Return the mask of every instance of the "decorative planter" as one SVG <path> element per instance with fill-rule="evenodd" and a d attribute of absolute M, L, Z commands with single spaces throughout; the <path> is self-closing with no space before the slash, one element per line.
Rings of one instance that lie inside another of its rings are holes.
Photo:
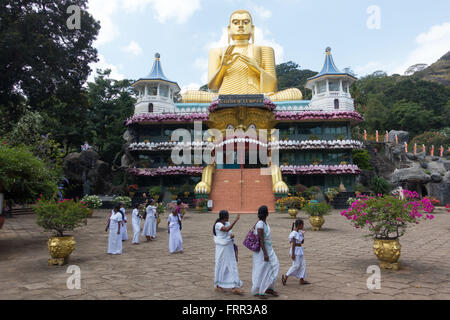
<path fill-rule="evenodd" d="M 196 209 L 198 212 L 202 212 L 203 210 L 203 208 L 201 207 L 196 207 Z"/>
<path fill-rule="evenodd" d="M 380 262 L 380 268 L 384 269 L 395 270 L 400 270 L 400 264 L 398 261 L 401 251 L 401 247 L 399 239 L 391 240 L 384 240 L 374 239 L 374 243 L 373 247 L 375 255 L 376 255 Z"/>
<path fill-rule="evenodd" d="M 157 225 L 158 227 L 161 221 L 161 217 L 159 216 L 158 215 L 157 221 Z"/>
<path fill-rule="evenodd" d="M 279 209 L 280 212 L 285 212 L 287 208 L 283 206 L 280 206 Z"/>
<path fill-rule="evenodd" d="M 171 195 L 171 199 L 173 200 L 177 200 L 177 195 Z"/>
<path fill-rule="evenodd" d="M 287 210 L 289 211 L 288 212 L 292 219 L 295 219 L 298 213 L 298 209 L 292 208 Z"/>
<path fill-rule="evenodd" d="M 89 208 L 88 216 L 89 218 L 92 217 L 94 210 L 93 208 Z"/>
<path fill-rule="evenodd" d="M 313 231 L 320 231 L 322 226 L 323 225 L 325 221 L 323 216 L 310 216 L 309 219 Z"/>
<path fill-rule="evenodd" d="M 152 195 L 153 199 L 157 201 L 159 199 L 159 195 L 153 195 L 153 197 Z"/>
<path fill-rule="evenodd" d="M 76 243 L 73 236 L 66 236 L 64 237 L 52 237 L 48 240 L 47 244 L 49 252 L 51 257 L 48 261 L 48 265 L 57 265 L 61 266 L 68 263 L 69 257 L 71 253 L 75 250 L 75 245 Z"/>
<path fill-rule="evenodd" d="M 129 197 L 132 198 L 134 197 L 135 193 L 136 192 L 129 192 Z"/>
<path fill-rule="evenodd" d="M 187 198 L 188 196 L 189 198 L 190 192 L 184 192 L 184 196 Z"/>

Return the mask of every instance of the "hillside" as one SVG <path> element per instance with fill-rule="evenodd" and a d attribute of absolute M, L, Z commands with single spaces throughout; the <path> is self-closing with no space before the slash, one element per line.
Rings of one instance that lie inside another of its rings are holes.
<path fill-rule="evenodd" d="M 450 50 L 442 57 L 437 61 L 425 69 L 421 71 L 415 73 L 412 77 L 418 80 L 424 80 L 436 82 L 442 84 L 446 86 L 450 86 Z"/>

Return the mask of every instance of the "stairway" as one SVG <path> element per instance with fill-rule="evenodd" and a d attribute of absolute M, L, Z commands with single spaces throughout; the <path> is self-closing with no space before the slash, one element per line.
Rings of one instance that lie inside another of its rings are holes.
<path fill-rule="evenodd" d="M 213 200 L 213 205 L 212 212 L 218 212 L 224 209 L 232 213 L 256 213 L 258 209 L 261 205 L 266 205 L 270 212 L 275 212 L 274 197 L 272 190 L 272 177 L 269 175 L 260 175 L 260 169 L 217 169 L 213 177 L 212 190 L 209 199 Z"/>
<path fill-rule="evenodd" d="M 347 204 L 347 200 L 352 197 L 356 197 L 355 193 L 353 192 L 340 192 L 333 200 L 331 203 L 332 206 L 336 209 L 345 209 L 349 208 L 349 205 Z"/>

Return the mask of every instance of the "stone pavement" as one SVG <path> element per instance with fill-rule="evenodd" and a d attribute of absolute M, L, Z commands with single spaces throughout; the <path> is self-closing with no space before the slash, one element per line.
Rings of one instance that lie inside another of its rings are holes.
<path fill-rule="evenodd" d="M 245 293 L 241 298 L 230 293 L 220 294 L 213 290 L 215 246 L 212 237 L 212 225 L 216 218 L 216 214 L 188 212 L 183 225 L 184 254 L 170 255 L 168 251 L 167 214 L 163 217 L 159 227 L 156 241 L 147 242 L 141 237 L 141 245 L 132 245 L 130 240 L 124 243 L 123 255 L 111 256 L 107 254 L 107 234 L 104 230 L 109 210 L 96 210 L 93 217 L 88 220 L 88 224 L 75 231 L 76 249 L 72 254 L 69 265 L 78 265 L 81 270 L 81 289 L 68 290 L 66 283 L 71 274 L 66 273 L 68 266 L 47 266 L 48 254 L 46 244 L 47 237 L 35 223 L 35 215 L 17 216 L 6 220 L 0 232 L 0 299 L 255 299 L 250 295 L 251 286 L 252 253 L 241 244 L 246 234 L 256 221 L 256 214 L 242 215 L 234 230 L 239 248 L 239 271 Z M 290 278 L 286 287 L 281 286 L 281 274 L 287 271 L 291 264 L 288 241 L 292 220 L 287 214 L 271 214 L 268 219 L 271 228 L 274 248 L 281 265 L 277 288 L 280 294 L 278 299 L 450 299 L 450 215 L 444 209 L 438 209 L 433 220 L 411 227 L 401 240 L 402 250 L 400 259 L 402 271 L 381 271 L 381 289 L 371 291 L 366 287 L 368 265 L 377 265 L 377 259 L 372 250 L 372 240 L 364 237 L 365 231 L 355 229 L 336 211 L 325 217 L 326 221 L 322 232 L 313 232 L 303 212 L 298 216 L 305 219 L 305 252 L 308 280 L 313 284 L 301 287 L 296 279 Z M 132 233 L 131 223 L 128 223 L 128 235 Z"/>

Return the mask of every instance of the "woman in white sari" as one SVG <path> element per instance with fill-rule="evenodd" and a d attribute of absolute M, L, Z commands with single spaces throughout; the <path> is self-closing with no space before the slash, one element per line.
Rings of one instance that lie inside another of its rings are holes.
<path fill-rule="evenodd" d="M 126 210 L 124 206 L 124 203 L 120 203 L 120 210 L 123 214 L 122 215 L 122 220 L 123 218 L 121 232 L 122 237 L 122 241 L 126 241 L 128 240 L 127 227 L 127 219 Z"/>
<path fill-rule="evenodd" d="M 169 244 L 169 250 L 171 254 L 179 252 L 179 253 L 183 253 L 181 230 L 181 218 L 179 214 L 178 215 L 177 210 L 178 209 L 174 208 L 168 218 L 168 222 Z"/>
<path fill-rule="evenodd" d="M 107 232 L 109 228 L 108 247 L 108 254 L 122 254 L 122 236 L 120 231 L 122 222 L 122 214 L 119 207 L 115 207 L 110 217 L 109 218 L 107 226 L 105 230 Z"/>
<path fill-rule="evenodd" d="M 146 216 L 144 225 L 142 235 L 146 237 L 147 241 L 151 241 L 155 236 L 154 229 L 153 225 L 156 225 L 156 207 L 154 206 L 155 202 L 156 201 L 152 199 L 146 209 Z"/>
<path fill-rule="evenodd" d="M 213 227 L 214 241 L 216 245 L 215 258 L 215 275 L 214 284 L 217 292 L 224 292 L 224 288 L 232 288 L 232 292 L 235 294 L 240 294 L 244 293 L 238 288 L 242 287 L 242 282 L 239 278 L 237 262 L 234 246 L 234 236 L 231 230 L 239 219 L 241 215 L 238 215 L 233 223 L 229 224 L 229 213 L 225 210 L 221 210 L 219 213 L 219 217 L 216 221 Z"/>
<path fill-rule="evenodd" d="M 140 211 L 142 207 L 142 204 L 137 204 L 139 205 L 136 205 L 132 212 L 132 220 L 133 234 L 133 238 L 132 243 L 135 244 L 139 244 L 139 238 L 141 222 L 141 218 Z"/>
<path fill-rule="evenodd" d="M 259 237 L 260 247 L 259 252 L 254 252 L 253 257 L 252 282 L 252 294 L 260 297 L 261 298 L 267 298 L 266 294 L 270 294 L 274 296 L 278 296 L 278 293 L 273 289 L 278 276 L 280 265 L 277 257 L 272 247 L 270 226 L 267 224 L 266 219 L 269 214 L 267 206 L 261 206 L 258 210 L 258 215 L 259 221 L 256 223 L 254 233 Z"/>

